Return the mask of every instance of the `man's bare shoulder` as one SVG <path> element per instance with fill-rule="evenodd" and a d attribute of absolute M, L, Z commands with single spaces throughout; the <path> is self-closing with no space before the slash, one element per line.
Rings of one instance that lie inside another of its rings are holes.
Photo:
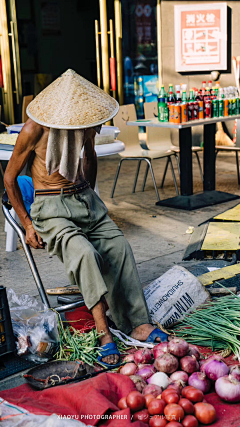
<path fill-rule="evenodd" d="M 43 127 L 29 118 L 24 125 L 22 129 L 21 133 L 23 133 L 34 136 L 41 136 L 43 132 Z"/>
<path fill-rule="evenodd" d="M 41 138 L 44 132 L 44 131 L 43 127 L 32 120 L 28 119 L 24 125 L 18 137 L 16 144 L 17 147 L 24 149 L 27 147 L 31 149 L 34 149 L 36 145 Z"/>

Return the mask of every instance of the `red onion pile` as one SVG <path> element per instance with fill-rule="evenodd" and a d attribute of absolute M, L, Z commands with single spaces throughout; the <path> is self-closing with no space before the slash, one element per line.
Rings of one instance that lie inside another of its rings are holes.
<path fill-rule="evenodd" d="M 224 361 L 223 357 L 219 355 L 214 355 L 205 360 L 201 360 L 201 355 L 197 347 L 187 343 L 186 341 L 180 338 L 174 338 L 170 342 L 157 344 L 152 350 L 146 348 L 138 350 L 133 354 L 128 355 L 123 359 L 127 363 L 120 368 L 120 373 L 129 377 L 135 384 L 137 391 L 141 393 L 149 399 L 160 398 L 170 393 L 172 397 L 166 397 L 167 404 L 175 404 L 179 401 L 177 396 L 182 396 L 186 401 L 186 398 L 195 403 L 201 402 L 204 394 L 208 393 L 215 381 L 215 388 L 216 392 L 221 399 L 231 403 L 240 402 L 240 366 L 236 365 L 229 368 Z"/>

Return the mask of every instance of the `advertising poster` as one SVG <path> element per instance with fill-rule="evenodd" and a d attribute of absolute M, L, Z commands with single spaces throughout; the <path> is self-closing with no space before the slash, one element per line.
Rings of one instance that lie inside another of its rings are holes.
<path fill-rule="evenodd" d="M 200 1 L 198 5 L 183 5 L 175 6 L 175 68 L 177 72 L 200 71 L 227 70 L 227 3 L 222 3 L 202 4 Z"/>

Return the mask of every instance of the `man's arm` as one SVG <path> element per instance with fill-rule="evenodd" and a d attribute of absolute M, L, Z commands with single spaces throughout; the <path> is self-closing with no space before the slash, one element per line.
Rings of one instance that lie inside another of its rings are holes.
<path fill-rule="evenodd" d="M 96 181 L 97 171 L 97 157 L 94 146 L 95 146 L 95 141 L 94 141 L 96 133 L 95 129 L 90 128 L 85 130 L 84 137 L 84 143 L 83 164 L 83 170 L 84 178 L 88 181 L 90 182 L 91 188 L 93 188 L 94 189 Z"/>
<path fill-rule="evenodd" d="M 32 226 L 32 222 L 25 208 L 21 192 L 17 180 L 18 175 L 20 174 L 27 162 L 37 143 L 41 137 L 43 131 L 41 126 L 29 119 L 24 126 L 20 134 L 19 135 L 11 157 L 8 164 L 4 177 L 4 184 L 8 194 L 9 199 L 21 222 L 26 231 L 26 242 L 35 248 L 43 248 L 44 246 L 41 238 L 37 234 Z"/>

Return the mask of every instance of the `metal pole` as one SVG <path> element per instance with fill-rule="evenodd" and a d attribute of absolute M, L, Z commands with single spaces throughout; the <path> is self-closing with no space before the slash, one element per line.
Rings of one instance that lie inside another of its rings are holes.
<path fill-rule="evenodd" d="M 110 54 L 113 61 L 114 59 L 114 63 L 115 65 L 114 48 L 114 44 L 113 21 L 112 19 L 109 20 L 110 32 L 109 30 L 110 38 Z M 113 90 L 113 96 L 116 100 L 116 90 Z"/>
<path fill-rule="evenodd" d="M 161 16 L 161 0 L 157 0 L 157 42 L 158 62 L 158 70 L 159 86 L 159 90 L 160 90 L 162 83 L 162 36 L 161 31 L 162 33 Z"/>
<path fill-rule="evenodd" d="M 103 90 L 109 94 L 109 61 L 108 42 L 107 15 L 107 11 L 106 0 L 99 0 L 100 14 L 101 36 L 102 61 L 102 68 L 103 84 Z"/>
<path fill-rule="evenodd" d="M 119 104 L 122 105 L 124 101 L 123 92 L 123 75 L 122 54 L 122 20 L 121 5 L 121 1 L 119 0 L 114 0 L 115 16 L 115 22 L 116 44 L 116 49 L 117 71 L 117 84 L 118 96 Z"/>
<path fill-rule="evenodd" d="M 96 48 L 96 56 L 97 74 L 97 78 L 98 86 L 101 87 L 101 74 L 100 57 L 99 40 L 99 24 L 97 20 L 95 20 L 95 30 Z"/>

